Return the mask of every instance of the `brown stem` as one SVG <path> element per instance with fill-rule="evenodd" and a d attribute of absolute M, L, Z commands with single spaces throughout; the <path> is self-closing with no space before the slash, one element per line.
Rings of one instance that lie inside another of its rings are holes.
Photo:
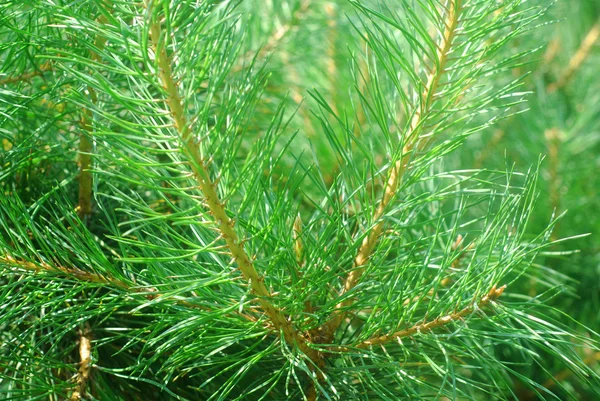
<path fill-rule="evenodd" d="M 46 71 L 50 71 L 54 68 L 50 62 L 46 62 L 46 63 L 42 65 L 35 71 L 12 77 L 10 77 L 0 80 L 0 85 L 4 85 L 9 84 L 25 81 L 32 79 L 35 77 L 43 75 Z"/>
<path fill-rule="evenodd" d="M 355 259 L 352 271 L 347 275 L 340 297 L 353 289 L 359 283 L 371 254 L 383 229 L 383 222 L 382 218 L 388 206 L 395 195 L 407 166 L 413 148 L 418 138 L 424 121 L 431 108 L 433 97 L 437 91 L 440 80 L 444 73 L 454 38 L 457 30 L 462 0 L 451 0 L 448 9 L 445 23 L 446 27 L 437 53 L 437 62 L 429 75 L 421 97 L 421 105 L 411 120 L 410 129 L 406 137 L 401 158 L 390 169 L 383 196 L 375 212 L 372 221 L 377 222 L 364 239 Z M 335 332 L 345 317 L 346 311 L 353 303 L 352 299 L 348 298 L 338 304 L 326 328 L 328 338 L 333 338 Z"/>
<path fill-rule="evenodd" d="M 264 283 L 263 277 L 258 274 L 251 259 L 244 249 L 243 244 L 234 228 L 235 224 L 226 212 L 225 205 L 218 196 L 217 189 L 217 183 L 211 179 L 209 169 L 201 154 L 192 129 L 184 111 L 183 101 L 178 91 L 176 81 L 172 73 L 170 60 L 167 54 L 161 24 L 155 15 L 149 31 L 158 67 L 158 74 L 163 86 L 166 96 L 165 102 L 169 110 L 186 155 L 201 192 L 204 196 L 209 209 L 215 221 L 216 225 L 243 277 L 249 282 L 251 290 L 258 299 L 259 304 L 276 329 L 282 331 L 286 341 L 290 344 L 295 345 L 317 365 L 322 365 L 321 356 L 316 350 L 310 348 L 305 338 L 299 333 L 295 329 L 284 313 L 271 303 L 272 296 Z M 153 14 L 151 9 L 149 15 Z"/>
<path fill-rule="evenodd" d="M 367 348 L 374 345 L 378 345 L 398 340 L 405 337 L 411 336 L 418 333 L 428 332 L 434 329 L 442 327 L 450 323 L 461 319 L 471 314 L 478 309 L 483 308 L 496 299 L 501 296 L 506 287 L 504 286 L 497 288 L 495 284 L 491 289 L 479 302 L 472 304 L 457 312 L 441 317 L 439 317 L 432 321 L 415 325 L 411 327 L 391 334 L 378 337 L 365 341 L 355 345 L 355 348 Z"/>
<path fill-rule="evenodd" d="M 91 371 L 91 342 L 92 338 L 91 333 L 87 326 L 80 334 L 79 344 L 80 366 L 77 376 L 76 386 L 69 399 L 71 401 L 79 401 L 83 399 Z"/>
<path fill-rule="evenodd" d="M 566 86 L 574 75 L 578 70 L 589 55 L 593 47 L 600 37 L 600 21 L 598 21 L 590 30 L 583 40 L 579 48 L 570 60 L 569 64 L 558 80 L 558 81 L 549 85 L 547 89 L 550 93 Z"/>

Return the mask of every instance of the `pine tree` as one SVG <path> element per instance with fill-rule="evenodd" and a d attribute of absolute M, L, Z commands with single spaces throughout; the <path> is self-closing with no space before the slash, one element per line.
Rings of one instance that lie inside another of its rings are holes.
<path fill-rule="evenodd" d="M 600 377 L 583 352 L 600 353 L 599 335 L 576 321 L 589 319 L 561 306 L 566 277 L 546 258 L 566 251 L 564 237 L 582 234 L 575 229 L 559 237 L 566 222 L 543 205 L 558 198 L 538 183 L 538 172 L 553 173 L 536 154 L 521 170 L 494 155 L 472 168 L 470 156 L 486 150 L 478 143 L 496 129 L 508 131 L 515 121 L 539 118 L 527 107 L 533 79 L 545 79 L 541 74 L 528 74 L 545 43 L 544 22 L 554 18 L 544 2 L 521 0 L 324 1 L 286 0 L 277 2 L 164 0 L 124 1 L 7 0 L 1 5 L 0 224 L 0 395 L 8 400 L 398 400 L 468 400 L 559 399 L 580 394 L 561 390 L 559 372 L 567 372 L 593 396 L 599 395 Z M 557 93 L 570 78 L 555 81 Z M 518 152 L 517 142 L 505 146 Z M 549 143 L 560 137 L 549 132 Z"/>

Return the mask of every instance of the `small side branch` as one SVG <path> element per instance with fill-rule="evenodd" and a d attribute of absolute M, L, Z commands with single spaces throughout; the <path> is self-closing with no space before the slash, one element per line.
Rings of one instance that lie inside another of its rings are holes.
<path fill-rule="evenodd" d="M 371 81 L 371 77 L 367 60 L 366 61 L 366 54 L 365 57 L 360 59 L 356 66 L 356 79 L 358 80 L 358 84 L 357 88 L 358 96 L 356 112 L 356 121 L 353 132 L 355 137 L 359 138 L 362 134 L 362 130 L 367 120 L 367 116 L 365 112 L 365 106 L 362 102 L 361 97 L 366 96 L 367 89 Z M 361 42 L 362 46 L 367 46 L 362 42 Z"/>
<path fill-rule="evenodd" d="M 311 3 L 311 0 L 301 0 L 298 9 L 294 12 L 290 21 L 279 28 L 273 34 L 269 39 L 264 47 L 260 50 L 259 57 L 264 56 L 274 50 L 281 41 L 298 23 L 298 22 L 302 17 L 308 10 Z"/>
<path fill-rule="evenodd" d="M 569 369 L 563 369 L 552 377 L 543 383 L 543 387 L 549 389 L 555 386 L 559 383 L 563 383 L 567 379 L 574 374 L 573 370 Z M 588 366 L 592 366 L 600 361 L 600 352 L 594 352 L 586 357 L 583 361 L 584 365 Z"/>
<path fill-rule="evenodd" d="M 76 386 L 69 400 L 72 401 L 79 401 L 83 399 L 90 376 L 91 368 L 91 352 L 92 348 L 91 344 L 92 338 L 91 333 L 88 327 L 80 332 L 79 346 L 80 364 L 77 376 Z"/>
<path fill-rule="evenodd" d="M 490 291 L 480 301 L 469 306 L 457 312 L 441 317 L 439 317 L 432 321 L 415 325 L 409 328 L 387 335 L 374 338 L 363 342 L 356 345 L 355 348 L 367 348 L 374 345 L 378 345 L 394 341 L 420 333 L 431 331 L 461 319 L 471 314 L 477 309 L 483 308 L 501 296 L 506 287 L 504 286 L 497 288 L 495 284 Z"/>

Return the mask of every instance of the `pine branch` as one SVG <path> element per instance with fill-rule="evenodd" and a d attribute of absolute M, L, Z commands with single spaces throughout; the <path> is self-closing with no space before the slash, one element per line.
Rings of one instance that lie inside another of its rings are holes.
<path fill-rule="evenodd" d="M 405 138 L 401 158 L 390 169 L 383 196 L 373 217 L 375 225 L 364 239 L 355 259 L 353 268 L 346 279 L 340 297 L 350 291 L 359 283 L 369 259 L 382 232 L 384 223 L 382 218 L 388 206 L 394 198 L 408 164 L 413 148 L 417 142 L 425 117 L 430 110 L 434 96 L 437 91 L 441 79 L 445 72 L 446 65 L 457 30 L 462 6 L 461 0 L 450 0 L 445 20 L 445 30 L 438 46 L 436 65 L 432 68 L 420 98 L 420 106 L 412 118 L 409 131 Z M 335 332 L 345 318 L 346 311 L 352 304 L 352 299 L 346 299 L 338 304 L 329 322 L 326 330 L 329 338 L 332 338 Z"/>
<path fill-rule="evenodd" d="M 296 255 L 297 268 L 296 273 L 299 280 L 305 281 L 302 270 L 305 266 L 305 261 L 304 246 L 302 238 L 302 221 L 299 215 L 295 219 L 293 227 L 294 251 Z M 304 309 L 306 313 L 310 314 L 314 312 L 312 304 L 310 300 L 306 300 Z"/>
<path fill-rule="evenodd" d="M 289 53 L 283 50 L 280 54 L 281 60 L 287 71 L 291 85 L 290 86 L 289 91 L 291 99 L 295 102 L 298 107 L 298 111 L 302 117 L 304 127 L 307 137 L 312 137 L 316 133 L 315 128 L 310 116 L 310 112 L 307 108 L 304 102 L 304 97 L 302 93 L 302 89 L 297 85 L 300 79 L 297 69 L 289 61 Z"/>
<path fill-rule="evenodd" d="M 563 369 L 550 378 L 545 381 L 541 386 L 546 389 L 549 390 L 556 386 L 558 384 L 564 383 L 574 373 L 572 369 Z M 517 393 L 518 399 L 520 401 L 534 401 L 538 400 L 538 393 L 531 389 L 523 389 Z M 600 352 L 593 352 L 592 354 L 586 357 L 583 361 L 584 365 L 591 366 L 599 362 L 600 360 Z"/>
<path fill-rule="evenodd" d="M 63 274 L 68 277 L 72 277 L 85 282 L 100 284 L 106 284 L 129 291 L 132 290 L 130 286 L 124 282 L 120 280 L 112 278 L 108 278 L 98 274 L 87 272 L 78 268 L 69 268 L 57 265 L 51 265 L 45 262 L 34 263 L 15 259 L 9 255 L 0 257 L 0 263 L 9 266 L 27 271 L 38 272 L 55 272 Z"/>
<path fill-rule="evenodd" d="M 278 47 L 281 42 L 289 32 L 293 30 L 298 24 L 298 23 L 309 10 L 312 0 L 299 0 L 299 5 L 292 15 L 290 21 L 280 26 L 267 40 L 264 46 L 256 53 L 255 51 L 251 50 L 244 54 L 240 59 L 242 64 L 232 70 L 235 72 L 239 72 L 243 67 L 246 62 L 253 58 L 260 60 L 264 59 Z"/>
<path fill-rule="evenodd" d="M 424 333 L 439 328 L 443 327 L 451 323 L 462 319 L 477 310 L 485 307 L 491 302 L 495 300 L 501 296 L 506 286 L 498 288 L 494 285 L 488 293 L 478 301 L 457 312 L 440 317 L 428 322 L 415 325 L 409 328 L 391 334 L 378 337 L 357 344 L 354 348 L 368 348 L 375 345 L 379 345 L 394 341 L 402 340 L 402 338 L 411 336 L 418 333 Z"/>
<path fill-rule="evenodd" d="M 79 137 L 79 151 L 78 156 L 79 178 L 79 190 L 77 212 L 81 220 L 85 222 L 92 212 L 92 198 L 93 178 L 90 171 L 91 167 L 93 144 L 91 138 L 93 134 L 93 113 L 89 108 L 85 108 L 82 112 L 80 123 L 82 132 Z M 97 101 L 97 96 L 94 88 L 88 87 L 88 93 L 91 101 L 95 104 Z"/>
<path fill-rule="evenodd" d="M 542 386 L 549 389 L 555 386 L 560 383 L 562 383 L 571 376 L 573 375 L 573 371 L 570 369 L 563 369 L 552 377 L 543 383 Z M 600 361 L 600 352 L 594 352 L 587 356 L 583 361 L 584 364 L 588 366 L 592 366 Z M 520 399 L 521 401 L 525 401 L 527 399 Z"/>
<path fill-rule="evenodd" d="M 369 72 L 369 67 L 366 58 L 361 58 L 356 66 L 356 76 L 359 81 L 356 89 L 360 97 L 364 96 L 365 90 L 369 86 L 371 79 Z M 355 137 L 361 137 L 363 127 L 367 120 L 365 112 L 364 107 L 356 107 L 356 121 L 355 126 L 353 132 Z M 365 46 L 364 42 L 360 42 Z"/>
<path fill-rule="evenodd" d="M 556 127 L 545 131 L 544 136 L 547 142 L 548 156 L 549 189 L 549 195 L 550 205 L 553 213 L 560 214 L 560 193 L 559 195 L 560 186 L 559 167 L 560 161 L 559 156 L 561 141 L 561 136 L 560 132 Z M 551 239 L 556 241 L 557 230 L 555 225 Z"/>
<path fill-rule="evenodd" d="M 570 60 L 568 66 L 557 81 L 548 86 L 547 91 L 550 93 L 554 92 L 566 86 L 587 58 L 589 55 L 593 47 L 600 37 L 600 21 L 598 21 L 589 31 L 583 40 L 579 48 Z"/>
<path fill-rule="evenodd" d="M 50 62 L 46 62 L 34 71 L 22 74 L 17 76 L 5 78 L 0 80 L 0 86 L 10 84 L 26 81 L 30 80 L 38 76 L 42 76 L 45 72 L 52 71 L 53 67 Z"/>
<path fill-rule="evenodd" d="M 224 204 L 219 197 L 216 189 L 217 183 L 211 180 L 208 167 L 200 153 L 191 127 L 185 113 L 182 100 L 172 73 L 170 60 L 167 54 L 161 24 L 154 15 L 154 20 L 150 24 L 150 38 L 152 42 L 161 80 L 166 96 L 165 102 L 168 106 L 182 145 L 200 189 L 221 235 L 225 241 L 234 261 L 238 266 L 243 276 L 249 283 L 253 294 L 257 296 L 259 304 L 275 328 L 282 331 L 285 339 L 290 345 L 295 345 L 317 365 L 322 365 L 320 353 L 309 347 L 306 340 L 294 327 L 282 311 L 271 303 L 272 296 L 264 283 L 264 279 L 257 272 L 251 259 L 243 248 L 243 244 L 234 228 L 235 222 L 227 215 Z M 151 16 L 154 10 L 149 9 Z"/>
<path fill-rule="evenodd" d="M 561 43 L 560 39 L 557 37 L 552 39 L 552 41 L 548 44 L 547 49 L 545 53 L 543 58 L 545 66 L 549 66 L 553 63 L 556 58 L 556 56 L 560 53 L 561 47 Z"/>
<path fill-rule="evenodd" d="M 143 295 L 149 300 L 160 299 L 166 301 L 171 301 L 178 305 L 194 309 L 199 309 L 206 310 L 207 308 L 193 303 L 172 297 L 166 296 L 153 287 L 145 287 L 133 286 L 121 280 L 112 277 L 108 277 L 98 274 L 88 272 L 75 267 L 66 267 L 58 265 L 51 265 L 45 262 L 34 263 L 27 261 L 17 260 L 9 256 L 0 257 L 0 264 L 26 271 L 39 273 L 41 272 L 61 274 L 68 278 L 73 278 L 80 281 L 90 283 L 106 285 L 126 292 L 132 295 Z M 242 314 L 238 314 L 247 319 L 254 321 L 254 318 Z"/>
<path fill-rule="evenodd" d="M 79 137 L 79 151 L 78 156 L 79 160 L 79 189 L 77 213 L 82 221 L 86 222 L 92 211 L 92 202 L 93 180 L 91 169 L 93 146 L 92 140 L 94 131 L 93 124 L 93 111 L 89 108 L 85 108 L 82 112 L 80 123 L 82 131 Z M 103 35 L 97 35 L 94 44 L 95 48 L 101 50 L 105 47 L 106 39 Z M 89 98 L 92 104 L 96 106 L 97 100 L 97 96 L 96 92 L 92 86 L 88 85 L 87 88 Z M 99 56 L 95 51 L 91 51 L 91 60 L 99 63 L 101 61 Z M 102 15 L 98 20 L 99 24 L 106 23 L 106 18 Z"/>
<path fill-rule="evenodd" d="M 327 74 L 329 85 L 332 100 L 330 104 L 334 114 L 338 114 L 337 99 L 338 93 L 336 81 L 339 77 L 336 64 L 336 46 L 338 30 L 335 18 L 334 20 L 335 10 L 333 3 L 326 3 L 324 6 L 325 12 L 327 19 L 328 34 L 326 39 L 327 43 L 326 56 L 327 54 L 326 64 Z"/>

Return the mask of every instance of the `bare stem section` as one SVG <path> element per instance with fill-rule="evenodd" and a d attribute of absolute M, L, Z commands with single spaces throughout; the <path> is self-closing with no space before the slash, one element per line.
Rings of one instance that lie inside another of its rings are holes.
<path fill-rule="evenodd" d="M 190 125 L 184 111 L 183 101 L 179 93 L 176 82 L 173 76 L 169 57 L 168 57 L 162 35 L 160 21 L 155 19 L 151 23 L 149 32 L 158 66 L 158 73 L 166 95 L 165 101 L 168 107 L 183 146 L 183 150 L 189 161 L 200 190 L 204 196 L 209 209 L 215 221 L 216 225 L 243 277 L 249 282 L 252 292 L 257 296 L 259 304 L 276 329 L 282 331 L 287 342 L 291 344 L 295 344 L 318 365 L 321 357 L 317 351 L 309 347 L 304 337 L 298 333 L 282 311 L 271 303 L 272 296 L 264 283 L 264 279 L 259 275 L 254 266 L 234 228 L 234 221 L 227 215 L 224 203 L 220 200 L 217 190 L 217 183 L 212 181 L 208 167 L 201 155 Z"/>
<path fill-rule="evenodd" d="M 483 308 L 493 301 L 501 296 L 506 287 L 504 286 L 497 288 L 495 284 L 491 289 L 479 302 L 472 304 L 465 308 L 455 313 L 450 314 L 425 323 L 418 324 L 406 329 L 387 335 L 378 337 L 362 342 L 355 346 L 357 348 L 367 348 L 374 345 L 378 345 L 402 339 L 402 338 L 411 336 L 415 334 L 427 332 L 444 326 L 448 324 L 459 320 L 471 314 L 477 309 Z"/>
<path fill-rule="evenodd" d="M 445 21 L 445 29 L 437 52 L 436 63 L 427 78 L 426 84 L 421 95 L 420 107 L 412 118 L 409 131 L 406 137 L 401 158 L 390 169 L 383 196 L 374 214 L 373 219 L 376 223 L 364 239 L 355 259 L 353 268 L 347 277 L 340 295 L 343 295 L 350 291 L 359 283 L 371 254 L 383 229 L 383 222 L 382 218 L 389 204 L 395 196 L 400 183 L 409 161 L 410 155 L 419 137 L 424 120 L 431 108 L 433 99 L 445 70 L 448 59 L 457 30 L 462 0 L 449 0 Z M 352 304 L 352 299 L 348 298 L 337 305 L 336 310 L 327 326 L 328 338 L 332 338 L 335 332 L 345 317 L 346 311 Z"/>
<path fill-rule="evenodd" d="M 79 401 L 83 399 L 90 376 L 91 368 L 91 342 L 92 338 L 91 333 L 87 327 L 80 333 L 79 345 L 80 363 L 79 371 L 78 369 L 76 386 L 69 400 L 72 401 Z"/>

